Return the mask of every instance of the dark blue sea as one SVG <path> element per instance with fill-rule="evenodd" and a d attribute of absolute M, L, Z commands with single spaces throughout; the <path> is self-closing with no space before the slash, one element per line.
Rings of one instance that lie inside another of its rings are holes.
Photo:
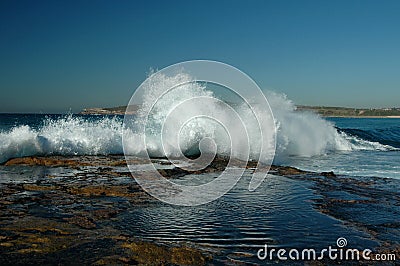
<path fill-rule="evenodd" d="M 333 171 L 337 173 L 352 176 L 371 176 L 393 178 L 400 178 L 400 119 L 394 118 L 326 118 L 327 125 L 319 125 L 314 128 L 308 127 L 304 130 L 298 129 L 292 129 L 291 121 L 285 122 L 278 133 L 277 152 L 275 158 L 276 163 L 298 167 L 306 170 L 319 171 Z M 122 140 L 123 124 L 123 116 L 54 115 L 38 114 L 0 114 L 0 164 L 11 158 L 36 155 L 96 155 L 123 154 Z M 319 149 L 310 149 L 308 142 L 312 143 Z M 309 120 L 316 119 L 312 117 L 305 117 Z M 329 130 L 329 135 L 325 132 Z"/>
<path fill-rule="evenodd" d="M 380 244 L 362 228 L 353 226 L 316 210 L 315 203 L 326 197 L 314 183 L 303 178 L 299 179 L 270 175 L 254 193 L 246 190 L 251 173 L 246 171 L 243 179 L 226 195 L 210 203 L 195 207 L 180 207 L 158 202 L 139 206 L 131 205 L 113 221 L 112 226 L 129 236 L 159 243 L 188 243 L 213 254 L 215 264 L 233 265 L 237 263 L 258 265 L 264 263 L 256 257 L 257 251 L 266 244 L 274 248 L 314 248 L 318 250 L 336 245 L 337 238 L 345 237 L 350 248 L 376 248 Z M 283 164 L 317 172 L 333 171 L 343 179 L 360 180 L 376 177 L 392 180 L 400 178 L 400 119 L 342 118 L 319 118 L 305 113 L 295 123 L 313 124 L 315 126 L 293 127 L 289 119 L 279 127 L 275 163 Z M 67 156 L 123 154 L 122 140 L 123 116 L 51 115 L 40 114 L 0 114 L 0 162 L 3 163 L 12 158 L 38 155 L 42 156 L 59 155 Z M 81 172 L 85 174 L 86 169 L 78 170 L 22 166 L 8 167 L 0 165 L 0 183 L 37 182 L 54 182 L 48 176 L 56 176 L 62 180 L 72 179 Z M 390 224 L 399 219 L 398 208 L 394 205 L 381 205 L 385 208 L 360 205 L 342 219 L 361 221 L 366 224 Z M 329 190 L 330 197 L 363 199 L 369 194 L 358 194 L 356 185 L 347 187 L 347 192 L 343 191 L 340 185 Z M 215 178 L 214 174 L 186 175 L 181 180 L 190 179 L 195 182 Z M 376 197 L 383 197 L 397 188 L 390 185 L 383 185 Z M 390 239 L 398 240 L 398 235 L 391 233 Z M 122 182 L 134 182 L 133 178 L 127 177 Z M 318 149 L 311 148 L 309 143 L 313 143 Z M 92 182 L 98 182 L 94 173 Z M 166 167 L 160 163 L 156 167 Z"/>

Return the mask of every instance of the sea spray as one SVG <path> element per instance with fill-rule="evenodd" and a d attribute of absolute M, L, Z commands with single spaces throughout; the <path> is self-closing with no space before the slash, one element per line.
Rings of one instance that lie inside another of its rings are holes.
<path fill-rule="evenodd" d="M 214 96 L 212 91 L 208 90 L 206 84 L 192 83 L 170 91 L 152 107 L 152 111 L 148 120 L 146 135 L 148 146 L 143 148 L 140 144 L 145 136 L 138 135 L 124 127 L 122 117 L 114 116 L 98 116 L 68 115 L 58 118 L 46 118 L 39 127 L 27 124 L 17 125 L 10 129 L 0 132 L 0 162 L 4 162 L 11 158 L 38 155 L 96 155 L 123 154 L 122 139 L 122 132 L 129 140 L 129 144 L 124 150 L 130 155 L 142 155 L 146 148 L 152 156 L 166 156 L 169 151 L 168 147 L 163 147 L 160 134 L 163 122 L 171 110 L 181 102 L 191 97 Z M 356 136 L 352 136 L 336 129 L 333 124 L 313 113 L 296 111 L 296 107 L 285 95 L 267 91 L 265 93 L 271 107 L 274 117 L 263 117 L 263 119 L 273 119 L 277 129 L 277 136 L 275 162 L 283 162 L 290 156 L 311 156 L 338 151 L 365 150 L 390 150 L 395 148 L 373 141 L 369 141 Z M 168 144 L 169 138 L 176 137 L 178 132 L 180 146 L 184 154 L 193 155 L 199 152 L 199 143 L 202 138 L 207 137 L 211 138 L 216 142 L 218 154 L 229 154 L 230 149 L 226 131 L 217 123 L 205 118 L 196 118 L 188 123 L 177 132 L 171 132 L 163 136 Z M 238 103 L 231 106 L 244 117 L 249 128 L 250 158 L 257 158 L 259 150 L 259 139 L 256 120 L 244 103 Z M 193 77 L 184 73 L 179 73 L 175 76 L 171 77 L 162 76 L 146 91 L 144 105 L 154 105 L 154 94 L 160 84 L 195 81 Z M 207 106 L 207 110 L 211 113 L 225 112 L 217 101 L 212 105 Z M 143 123 L 139 109 L 136 124 Z M 173 118 L 179 120 L 179 113 Z M 202 108 L 194 105 L 190 108 Z M 257 105 L 253 108 L 257 113 Z M 240 138 L 236 136 L 233 131 L 233 137 Z"/>
<path fill-rule="evenodd" d="M 58 119 L 45 118 L 42 125 L 38 130 L 28 125 L 23 125 L 17 126 L 6 132 L 1 132 L 0 137 L 1 141 L 0 146 L 0 162 L 3 162 L 11 158 L 38 155 L 93 155 L 122 154 L 121 136 L 122 132 L 122 119 L 115 117 L 103 117 L 99 119 L 80 116 L 67 115 Z"/>
<path fill-rule="evenodd" d="M 190 98 L 206 96 L 217 97 L 203 84 L 199 83 L 190 75 L 183 73 L 179 73 L 174 76 L 168 76 L 160 74 L 152 78 L 144 91 L 142 104 L 145 106 L 139 114 L 135 122 L 137 127 L 146 126 L 147 150 L 151 156 L 169 156 L 168 142 L 175 137 L 179 130 L 180 148 L 184 154 L 189 155 L 198 152 L 199 141 L 203 138 L 212 137 L 218 145 L 218 154 L 229 155 L 229 140 L 227 134 L 218 124 L 203 118 L 196 118 L 182 128 L 176 122 L 176 127 L 164 137 L 164 144 L 161 137 L 161 130 L 168 115 L 181 103 Z M 308 157 L 338 151 L 365 150 L 386 150 L 392 148 L 376 142 L 366 141 L 346 134 L 337 130 L 332 123 L 311 112 L 297 111 L 293 102 L 288 99 L 286 95 L 267 91 L 266 96 L 275 117 L 261 116 L 264 120 L 273 119 L 277 130 L 277 139 L 275 157 L 275 162 L 282 163 L 290 156 L 304 156 Z M 241 115 L 246 124 L 250 140 L 250 159 L 259 159 L 260 142 L 258 124 L 251 112 L 258 112 L 258 106 L 254 105 L 249 109 L 246 103 L 235 103 L 230 105 Z M 216 103 L 212 105 L 207 105 L 207 109 L 211 116 L 216 113 L 226 113 L 222 106 Z M 201 112 L 202 105 L 191 105 L 184 111 L 188 112 Z M 160 92 L 166 87 L 173 87 L 173 89 L 159 97 Z M 171 120 L 179 121 L 181 114 L 177 113 Z M 185 84 L 181 86 L 174 87 L 175 84 Z M 268 132 L 269 128 L 265 128 L 263 132 Z M 238 139 L 243 136 L 233 136 Z M 145 110 L 151 110 L 148 114 Z M 245 146 L 241 149 L 249 148 Z"/>
<path fill-rule="evenodd" d="M 144 93 L 138 97 L 142 107 L 137 115 L 131 119 L 126 120 L 127 124 L 136 134 L 141 135 L 145 132 L 145 142 L 136 142 L 146 148 L 151 157 L 157 156 L 178 157 L 182 153 L 186 155 L 198 155 L 200 151 L 200 144 L 203 139 L 210 139 L 217 145 L 209 145 L 203 146 L 203 153 L 214 154 L 216 148 L 219 155 L 231 156 L 241 159 L 247 160 L 249 151 L 252 159 L 265 160 L 259 157 L 261 146 L 261 140 L 264 140 L 264 145 L 269 147 L 272 152 L 274 151 L 273 137 L 274 133 L 274 126 L 272 115 L 255 108 L 251 109 L 245 105 L 229 105 L 214 95 L 212 91 L 208 89 L 207 84 L 198 82 L 191 76 L 185 73 L 181 73 L 171 76 L 158 73 L 153 75 L 140 91 Z M 246 134 L 240 134 L 239 126 L 246 126 Z M 260 134 L 259 124 L 264 125 L 264 136 Z M 249 143 L 248 135 L 251 139 L 259 141 L 256 145 Z M 125 139 L 127 145 L 132 146 L 132 142 L 129 137 Z M 253 112 L 254 110 L 262 118 L 258 120 Z M 262 123 L 263 117 L 269 124 Z M 129 154 L 131 149 L 127 148 L 125 152 Z"/>
<path fill-rule="evenodd" d="M 352 145 L 346 138 L 338 133 L 333 124 L 327 121 L 314 113 L 305 111 L 305 112 L 296 111 L 296 107 L 292 101 L 288 99 L 286 95 L 273 92 L 266 92 L 269 102 L 274 114 L 277 130 L 277 140 L 276 161 L 282 162 L 289 156 L 305 156 L 307 157 L 315 155 L 323 154 L 339 150 L 344 151 L 348 151 L 359 148 L 355 145 Z"/>

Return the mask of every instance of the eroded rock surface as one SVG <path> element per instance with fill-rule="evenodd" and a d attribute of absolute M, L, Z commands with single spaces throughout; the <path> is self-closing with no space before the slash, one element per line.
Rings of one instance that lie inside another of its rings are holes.
<path fill-rule="evenodd" d="M 146 264 L 159 265 L 204 265 L 212 260 L 212 254 L 191 244 L 147 242 L 122 232 L 115 225 L 119 218 L 133 208 L 150 207 L 158 202 L 141 189 L 128 171 L 124 156 L 94 156 L 66 157 L 55 156 L 51 157 L 31 157 L 11 159 L 2 166 L 12 170 L 14 174 L 26 175 L 24 167 L 38 169 L 41 177 L 30 180 L 0 183 L 0 265 L 49 264 L 83 264 L 106 265 Z M 400 224 L 400 207 L 399 182 L 391 179 L 370 178 L 358 179 L 338 176 L 331 172 L 313 173 L 291 167 L 279 166 L 271 166 L 270 173 L 298 180 L 305 180 L 313 183 L 314 192 L 322 197 L 315 200 L 315 208 L 321 212 L 341 220 L 347 225 L 363 230 L 381 244 L 379 251 L 395 253 L 399 260 Z M 218 158 L 204 170 L 192 172 L 171 166 L 158 171 L 168 178 L 174 178 L 190 174 L 219 173 L 227 166 L 226 158 Z M 137 158 L 132 158 L 130 163 L 147 163 Z M 250 169 L 256 167 L 257 162 L 249 162 L 246 167 Z M 169 164 L 164 161 L 155 159 L 162 165 Z"/>

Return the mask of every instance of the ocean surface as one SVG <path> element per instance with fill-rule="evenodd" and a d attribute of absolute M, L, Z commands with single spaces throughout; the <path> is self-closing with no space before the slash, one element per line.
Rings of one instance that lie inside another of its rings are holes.
<path fill-rule="evenodd" d="M 392 118 L 328 118 L 322 119 L 306 113 L 297 115 L 302 119 L 315 120 L 325 127 L 290 128 L 299 131 L 286 133 L 284 128 L 285 124 L 281 125 L 277 134 L 277 150 L 274 163 L 297 167 L 305 170 L 318 171 L 333 171 L 339 174 L 351 176 L 367 176 L 391 178 L 400 178 L 400 119 Z M 122 140 L 123 124 L 123 116 L 105 116 L 26 114 L 0 114 L 0 164 L 11 158 L 39 155 L 96 155 L 123 154 Z M 325 137 L 326 128 L 334 132 L 334 137 L 332 141 Z M 317 150 L 313 150 L 308 143 L 315 141 L 315 146 L 322 146 Z M 133 149 L 132 154 L 141 152 Z M 291 120 L 284 123 L 291 125 Z M 304 121 L 305 125 L 310 121 Z M 290 136 L 289 141 L 286 135 Z M 321 140 L 326 142 L 321 144 Z"/>
<path fill-rule="evenodd" d="M 264 163 L 271 163 L 296 167 L 317 172 L 334 171 L 338 177 L 325 178 L 317 175 L 309 174 L 297 178 L 269 175 L 255 191 L 251 192 L 247 188 L 252 174 L 249 169 L 232 190 L 216 200 L 200 206 L 186 207 L 171 205 L 155 200 L 149 204 L 135 205 L 120 197 L 112 197 L 112 206 L 124 209 L 109 225 L 129 236 L 157 242 L 190 243 L 212 252 L 215 259 L 222 264 L 226 262 L 260 263 L 256 256 L 257 250 L 267 244 L 273 247 L 296 248 L 324 248 L 335 245 L 338 237 L 345 237 L 352 248 L 375 248 L 387 240 L 398 241 L 400 235 L 397 228 L 399 214 L 397 196 L 400 173 L 400 119 L 342 118 L 322 118 L 313 113 L 296 111 L 294 103 L 281 94 L 267 92 L 269 107 L 251 102 L 228 104 L 219 100 L 205 100 L 216 95 L 206 85 L 196 83 L 194 77 L 185 74 L 174 76 L 156 76 L 146 89 L 140 102 L 141 109 L 127 120 L 125 116 L 88 115 L 0 114 L 0 185 L 6 186 L 15 183 L 45 183 L 57 187 L 58 183 L 76 184 L 80 182 L 98 183 L 117 182 L 132 184 L 136 181 L 128 174 L 126 166 L 119 166 L 112 170 L 126 173 L 119 178 L 104 176 L 100 166 L 73 168 L 67 167 L 23 166 L 5 166 L 1 164 L 12 158 L 28 156 L 75 156 L 98 155 L 104 156 L 117 155 L 142 156 L 147 153 L 156 160 L 151 161 L 158 168 L 173 167 L 159 158 L 182 158 L 181 153 L 192 156 L 210 154 L 238 159 L 254 160 Z M 55 218 L 65 216 L 62 206 L 49 206 L 29 201 L 29 211 L 39 210 L 37 214 Z M 215 179 L 217 173 L 202 173 L 175 177 L 173 182 L 199 184 Z M 335 199 L 332 216 L 324 214 L 324 210 L 318 211 L 318 203 L 331 204 L 328 197 Z M 383 229 L 383 233 L 374 236 L 365 229 L 364 225 Z M 183 84 L 163 94 L 165 87 L 171 88 L 175 84 Z M 340 205 L 341 200 L 351 199 L 349 204 Z M 143 170 L 147 165 L 130 165 Z M 100 199 L 89 197 L 96 205 Z M 351 204 L 360 201 L 364 204 Z"/>
<path fill-rule="evenodd" d="M 400 119 L 396 118 L 325 118 L 334 124 L 338 131 L 346 134 L 351 141 L 363 141 L 371 143 L 371 148 L 357 149 L 346 151 L 339 150 L 310 157 L 292 156 L 287 163 L 289 165 L 301 168 L 301 169 L 315 171 L 333 171 L 338 174 L 352 176 L 367 177 L 379 177 L 400 179 Z M 376 148 L 372 148 L 374 143 Z"/>
<path fill-rule="evenodd" d="M 313 202 L 323 197 L 315 192 L 312 182 L 270 175 L 254 192 L 249 192 L 247 188 L 251 174 L 247 169 L 245 175 L 231 191 L 222 197 L 207 204 L 195 207 L 182 207 L 170 205 L 157 201 L 153 204 L 128 207 L 111 225 L 129 236 L 161 243 L 188 243 L 212 253 L 216 264 L 260 263 L 255 254 L 266 244 L 275 248 L 314 248 L 318 250 L 334 245 L 339 237 L 345 237 L 352 248 L 375 248 L 379 245 L 364 231 L 351 226 L 345 226 L 341 221 L 317 211 Z M 293 166 L 318 172 L 333 171 L 343 178 L 352 178 L 361 179 L 369 177 L 400 178 L 400 119 L 379 119 L 329 118 L 323 119 L 308 113 L 289 112 L 283 117 L 277 116 L 281 123 L 278 131 L 275 163 Z M 37 114 L 0 114 L 0 162 L 4 162 L 11 158 L 38 155 L 62 155 L 66 156 L 123 154 L 122 140 L 123 124 L 123 116 L 54 115 Z M 94 178 L 93 182 L 99 182 L 95 174 L 90 174 L 87 169 L 75 170 L 68 168 L 48 168 L 41 166 L 16 166 L 12 167 L 0 166 L 0 183 L 27 182 L 56 182 L 47 176 L 56 176 L 61 180 L 73 180 L 75 175 L 79 176 L 79 171 Z M 188 175 L 178 178 L 175 182 L 201 183 L 215 178 L 215 173 L 197 175 Z M 388 223 L 397 219 L 392 210 L 379 213 L 379 221 Z M 375 211 L 363 209 L 358 218 L 374 223 Z M 314 127 L 299 127 L 299 121 L 307 125 L 311 123 Z M 133 182 L 131 177 L 123 177 L 121 182 Z M 298 136 L 297 140 L 292 141 L 285 136 Z M 319 148 L 307 147 L 314 141 Z M 162 163 L 156 163 L 157 168 L 167 167 Z M 289 124 L 293 119 L 295 126 L 288 129 Z M 348 195 L 340 190 L 333 193 Z M 132 149 L 133 155 L 139 149 Z M 372 212 L 374 215 L 363 215 Z"/>

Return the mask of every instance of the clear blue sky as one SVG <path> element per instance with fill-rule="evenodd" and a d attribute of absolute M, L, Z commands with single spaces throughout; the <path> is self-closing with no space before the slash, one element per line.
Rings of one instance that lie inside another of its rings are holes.
<path fill-rule="evenodd" d="M 400 106 L 400 1 L 175 1 L 25 1 L 1 0 L 0 5 L 0 112 L 57 112 L 78 111 L 84 107 L 125 105 L 136 87 L 144 80 L 150 67 L 161 68 L 181 61 L 193 59 L 210 59 L 229 63 L 246 72 L 262 87 L 285 93 L 297 104 L 367 107 L 383 107 Z"/>

